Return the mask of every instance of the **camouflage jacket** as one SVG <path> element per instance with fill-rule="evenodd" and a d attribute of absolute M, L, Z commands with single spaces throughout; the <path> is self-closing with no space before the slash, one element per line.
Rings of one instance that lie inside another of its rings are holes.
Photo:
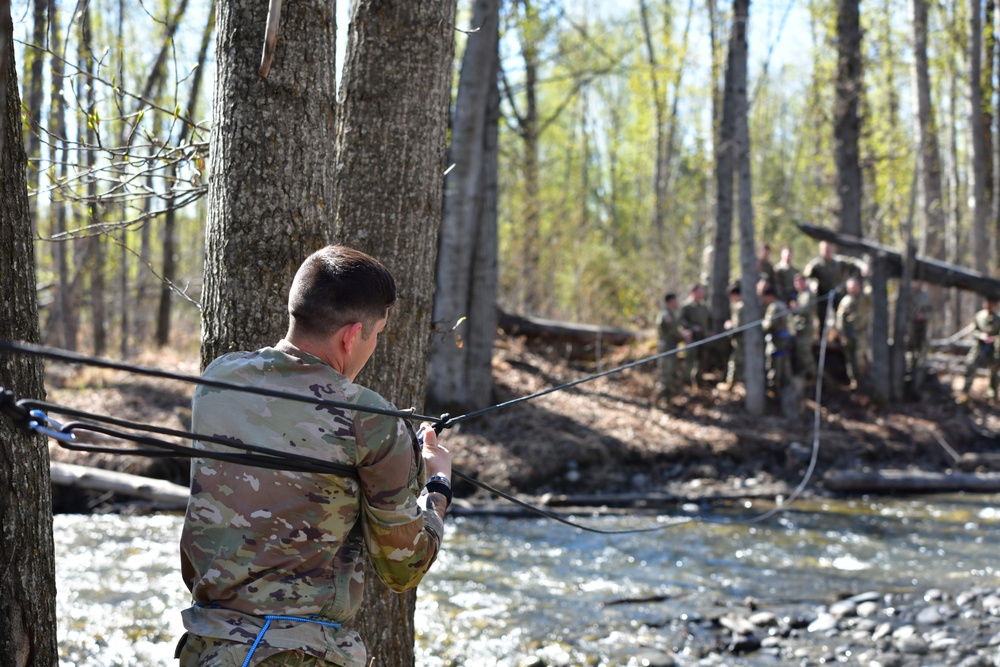
<path fill-rule="evenodd" d="M 856 295 L 848 294 L 843 297 L 838 305 L 836 316 L 836 327 L 840 334 L 850 340 L 855 341 L 862 338 L 867 339 L 868 332 L 871 322 L 871 306 L 870 299 L 866 293 Z"/>
<path fill-rule="evenodd" d="M 692 340 L 699 340 L 707 336 L 710 323 L 710 312 L 707 306 L 702 302 L 697 302 L 688 297 L 682 305 L 680 311 L 680 325 L 686 330 L 691 331 L 692 335 Z"/>
<path fill-rule="evenodd" d="M 182 612 L 185 628 L 195 635 L 252 643 L 265 622 L 264 615 L 315 616 L 327 622 L 343 622 L 355 614 L 363 599 L 365 554 L 384 584 L 398 592 L 416 586 L 436 558 L 443 533 L 443 522 L 433 510 L 422 510 L 416 501 L 427 472 L 409 428 L 402 420 L 378 414 L 327 407 L 200 385 L 193 400 L 193 431 L 224 436 L 250 444 L 355 466 L 358 478 L 337 475 L 279 471 L 207 459 L 191 459 L 191 492 L 181 538 L 182 574 L 196 605 Z M 355 384 L 317 358 L 282 340 L 273 348 L 223 355 L 206 368 L 206 378 L 390 410 L 394 407 L 372 391 Z M 274 621 L 263 637 L 261 648 L 293 648 L 343 667 L 365 667 L 366 651 L 356 632 L 304 622 Z M 235 451 L 212 443 L 195 443 L 201 449 Z"/>
<path fill-rule="evenodd" d="M 663 352 L 674 350 L 680 342 L 684 341 L 684 333 L 679 324 L 676 314 L 668 308 L 664 308 L 660 312 L 657 319 L 658 339 L 658 352 Z"/>
<path fill-rule="evenodd" d="M 794 313 L 790 317 L 792 324 L 792 328 L 797 335 L 806 338 L 812 338 L 814 329 L 813 319 L 815 312 L 815 295 L 807 288 L 800 292 L 796 292 Z"/>

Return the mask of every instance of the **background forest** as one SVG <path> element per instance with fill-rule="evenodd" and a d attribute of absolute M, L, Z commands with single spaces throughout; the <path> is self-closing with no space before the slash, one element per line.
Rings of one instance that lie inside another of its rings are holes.
<path fill-rule="evenodd" d="M 726 60 L 734 7 L 715 1 L 510 0 L 488 3 L 499 12 L 496 228 L 498 255 L 497 301 L 505 310 L 558 319 L 641 327 L 650 325 L 664 290 L 684 292 L 688 283 L 707 277 L 702 251 L 716 242 L 717 170 Z M 12 4 L 23 104 L 43 335 L 47 344 L 125 357 L 148 344 L 167 345 L 179 323 L 196 323 L 203 264 L 214 39 L 214 6 L 204 0 L 161 2 L 23 0 Z M 921 252 L 986 271 L 997 255 L 1000 191 L 995 120 L 997 59 L 995 4 L 883 0 L 860 6 L 860 67 L 846 76 L 837 59 L 845 28 L 836 21 L 851 0 L 767 0 L 749 8 L 746 96 L 755 241 L 794 247 L 799 267 L 813 254 L 814 242 L 796 231 L 795 222 L 843 228 L 838 183 L 836 124 L 845 88 L 858 92 L 861 233 L 874 240 L 901 248 L 912 219 Z M 474 2 L 459 2 L 454 70 L 456 101 L 465 45 L 477 33 Z M 953 331 L 964 323 L 956 304 L 937 325 Z M 337 3 L 339 29 L 346 29 L 348 2 Z M 918 100 L 925 66 L 929 106 Z M 738 263 L 735 245 L 724 253 Z M 919 179 L 918 167 L 937 180 Z"/>

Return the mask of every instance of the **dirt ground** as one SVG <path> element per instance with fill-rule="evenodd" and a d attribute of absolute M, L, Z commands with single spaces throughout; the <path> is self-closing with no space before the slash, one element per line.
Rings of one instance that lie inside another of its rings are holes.
<path fill-rule="evenodd" d="M 941 472 L 957 468 L 956 456 L 973 452 L 996 452 L 1000 410 L 983 396 L 986 378 L 980 377 L 967 404 L 956 404 L 952 385 L 961 357 L 934 356 L 921 399 L 888 406 L 875 405 L 863 392 L 850 392 L 835 354 L 831 354 L 819 401 L 819 432 L 814 429 L 818 403 L 811 388 L 797 420 L 785 419 L 775 401 L 760 418 L 745 413 L 741 386 L 730 391 L 717 386 L 719 375 L 709 373 L 702 385 L 662 406 L 651 406 L 655 364 L 645 364 L 491 412 L 455 426 L 443 434 L 458 471 L 503 490 L 556 502 L 565 493 L 579 503 L 608 497 L 685 499 L 785 495 L 805 480 L 805 494 L 826 494 L 823 479 L 828 472 L 895 469 Z M 191 385 L 115 371 L 50 366 L 47 371 L 48 400 L 96 413 L 182 430 L 189 428 Z M 504 337 L 498 341 L 494 357 L 495 403 L 504 402 L 629 363 L 654 353 L 652 341 L 612 350 L 600 361 L 571 361 L 560 351 Z M 52 459 L 87 464 L 187 483 L 187 461 L 72 452 L 51 444 Z M 114 508 L 115 497 L 57 489 L 54 500 L 58 511 L 108 510 Z M 136 363 L 196 375 L 197 352 L 140 358 Z M 466 482 L 456 482 L 456 497 L 477 505 L 490 504 L 490 495 Z M 815 469 L 806 477 L 814 450 L 817 454 Z"/>

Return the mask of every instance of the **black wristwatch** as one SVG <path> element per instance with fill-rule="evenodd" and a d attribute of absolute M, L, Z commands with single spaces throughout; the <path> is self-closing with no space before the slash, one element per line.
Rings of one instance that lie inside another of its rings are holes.
<path fill-rule="evenodd" d="M 438 493 L 442 495 L 446 498 L 446 507 L 451 505 L 453 495 L 452 494 L 451 482 L 447 476 L 438 474 L 429 478 L 425 484 L 425 488 L 428 493 Z"/>

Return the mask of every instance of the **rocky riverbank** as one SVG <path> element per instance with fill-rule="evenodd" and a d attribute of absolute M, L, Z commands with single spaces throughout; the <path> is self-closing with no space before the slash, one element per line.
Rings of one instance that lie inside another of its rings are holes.
<path fill-rule="evenodd" d="M 836 664 L 876 667 L 1000 667 L 1000 588 L 973 588 L 952 596 L 939 589 L 930 589 L 919 595 L 874 591 L 853 595 L 827 605 L 782 604 L 767 607 L 751 599 L 733 602 L 733 607 L 715 617 L 688 613 L 669 621 L 660 630 L 664 636 L 679 638 L 672 647 L 639 647 L 631 664 L 649 667 L 683 667 L 693 665 L 754 665 L 793 664 L 802 667 Z M 549 667 L 544 657 L 530 656 L 520 660 L 519 667 Z"/>

